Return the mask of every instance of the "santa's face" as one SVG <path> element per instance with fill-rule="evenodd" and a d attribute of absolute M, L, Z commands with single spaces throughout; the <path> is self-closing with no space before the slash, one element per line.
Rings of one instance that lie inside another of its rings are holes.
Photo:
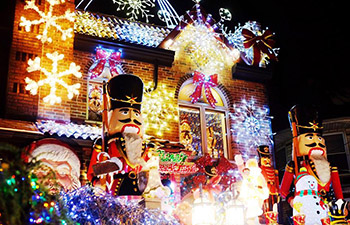
<path fill-rule="evenodd" d="M 59 192 L 59 190 L 57 186 L 56 185 L 56 181 L 65 191 L 69 191 L 73 190 L 73 184 L 72 169 L 70 165 L 66 162 L 62 161 L 55 161 L 47 159 L 41 159 L 41 165 L 37 170 L 32 172 L 37 176 L 39 182 L 46 186 L 49 190 L 50 195 L 51 194 L 55 194 Z M 51 171 L 53 171 L 56 179 L 52 179 L 48 178 L 48 176 Z"/>
<path fill-rule="evenodd" d="M 117 108 L 109 112 L 109 128 L 108 133 L 111 135 L 117 133 L 136 133 L 140 135 L 141 137 L 143 134 L 143 127 L 142 125 L 143 121 L 141 113 L 139 110 L 133 108 L 129 108 L 123 107 L 125 108 Z"/>
<path fill-rule="evenodd" d="M 319 134 L 315 133 L 306 133 L 298 136 L 299 147 L 298 152 L 298 156 L 322 156 L 326 157 L 326 147 L 324 138 Z"/>

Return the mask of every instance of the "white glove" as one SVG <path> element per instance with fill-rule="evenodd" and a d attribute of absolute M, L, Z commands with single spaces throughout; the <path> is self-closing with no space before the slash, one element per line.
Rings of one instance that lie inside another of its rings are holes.
<path fill-rule="evenodd" d="M 109 160 L 108 161 L 115 163 L 117 166 L 118 164 L 119 170 L 116 171 L 121 171 L 123 169 L 123 165 L 122 161 L 118 158 L 117 157 L 113 157 Z"/>

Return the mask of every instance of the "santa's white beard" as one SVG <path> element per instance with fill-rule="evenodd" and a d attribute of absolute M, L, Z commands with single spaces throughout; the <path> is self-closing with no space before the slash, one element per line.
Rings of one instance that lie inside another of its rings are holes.
<path fill-rule="evenodd" d="M 312 155 L 311 154 L 310 159 L 314 162 L 316 171 L 318 177 L 322 183 L 327 183 L 330 179 L 330 170 L 329 163 L 325 157 L 321 155 Z"/>
<path fill-rule="evenodd" d="M 145 161 L 142 157 L 142 139 L 138 134 L 134 133 L 124 133 L 125 143 L 127 157 L 130 163 L 131 163 L 134 165 L 138 165 L 145 166 L 146 162 Z"/>

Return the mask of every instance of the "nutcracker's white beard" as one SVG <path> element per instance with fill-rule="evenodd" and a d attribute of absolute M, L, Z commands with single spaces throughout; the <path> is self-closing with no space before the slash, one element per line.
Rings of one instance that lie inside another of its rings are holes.
<path fill-rule="evenodd" d="M 138 134 L 134 133 L 124 133 L 126 151 L 127 157 L 130 163 L 131 163 L 134 165 L 138 165 L 145 166 L 146 162 L 145 161 L 142 157 L 142 139 Z"/>
<path fill-rule="evenodd" d="M 321 155 L 310 155 L 310 159 L 314 162 L 316 171 L 317 174 L 322 183 L 327 183 L 330 179 L 330 168 L 329 163 L 325 157 Z"/>

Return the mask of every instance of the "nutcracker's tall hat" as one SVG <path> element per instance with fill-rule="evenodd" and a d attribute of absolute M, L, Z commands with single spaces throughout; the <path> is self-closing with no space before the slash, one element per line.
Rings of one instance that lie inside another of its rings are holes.
<path fill-rule="evenodd" d="M 141 106 L 143 94 L 143 81 L 137 76 L 129 74 L 120 74 L 120 75 L 113 77 L 108 81 L 107 86 L 107 90 L 109 98 L 110 104 L 110 110 L 123 107 L 132 108 L 139 110 L 141 110 Z"/>
<path fill-rule="evenodd" d="M 270 157 L 271 155 L 270 151 L 269 150 L 269 146 L 265 145 L 261 145 L 259 146 L 258 146 L 257 150 L 260 158 L 263 157 Z"/>
<path fill-rule="evenodd" d="M 319 119 L 318 114 L 318 112 L 315 106 L 307 105 L 294 105 L 289 112 L 289 118 L 290 124 L 293 134 L 294 135 L 298 136 L 305 133 L 317 133 L 322 134 L 322 123 Z"/>

